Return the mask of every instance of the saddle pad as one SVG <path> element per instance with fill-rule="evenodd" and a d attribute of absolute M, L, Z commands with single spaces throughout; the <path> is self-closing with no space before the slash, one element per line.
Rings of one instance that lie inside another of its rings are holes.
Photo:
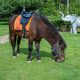
<path fill-rule="evenodd" d="M 14 25 L 14 30 L 22 30 L 22 24 L 20 24 L 21 16 L 20 14 L 15 20 Z M 29 31 L 30 24 L 32 20 L 32 17 L 31 17 L 28 23 L 25 27 L 26 31 Z"/>

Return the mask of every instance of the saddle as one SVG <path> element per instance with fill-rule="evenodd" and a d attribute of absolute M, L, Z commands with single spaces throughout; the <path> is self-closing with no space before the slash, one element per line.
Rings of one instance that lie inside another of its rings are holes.
<path fill-rule="evenodd" d="M 28 23 L 31 16 L 31 12 L 25 12 L 24 10 L 21 14 L 21 18 L 22 17 L 20 21 L 20 22 L 22 25 L 26 25 Z"/>
<path fill-rule="evenodd" d="M 14 30 L 22 30 L 23 25 L 25 24 L 25 30 L 28 31 L 29 31 L 30 24 L 32 20 L 32 17 L 28 18 L 28 21 L 26 21 L 26 18 L 24 22 L 24 18 L 23 20 L 21 15 L 20 15 L 16 17 L 18 18 L 15 19 L 14 26 Z M 21 22 L 22 20 L 22 24 Z"/>

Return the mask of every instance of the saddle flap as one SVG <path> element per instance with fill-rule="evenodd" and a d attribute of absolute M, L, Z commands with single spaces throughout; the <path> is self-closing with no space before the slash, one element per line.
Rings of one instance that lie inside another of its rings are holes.
<path fill-rule="evenodd" d="M 21 16 L 20 14 L 15 20 L 14 25 L 14 29 L 17 30 L 22 30 L 22 26 L 21 22 L 20 22 L 22 17 Z M 28 22 L 25 26 L 26 31 L 29 31 L 30 24 L 32 20 L 32 18 L 31 16 Z"/>

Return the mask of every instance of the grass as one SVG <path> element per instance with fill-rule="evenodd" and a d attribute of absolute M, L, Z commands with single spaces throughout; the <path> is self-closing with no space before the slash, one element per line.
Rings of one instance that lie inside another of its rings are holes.
<path fill-rule="evenodd" d="M 80 33 L 79 33 L 76 35 L 71 34 L 66 32 L 62 32 L 64 33 L 60 33 L 63 37 L 65 40 L 67 44 L 67 48 L 65 52 L 66 57 L 65 61 L 61 63 L 53 62 L 51 58 L 52 58 L 51 52 L 50 50 L 50 46 L 48 42 L 46 40 L 42 39 L 40 49 L 41 57 L 41 61 L 39 64 L 36 60 L 35 55 L 36 57 L 35 48 L 33 50 L 33 54 L 32 52 L 33 59 L 31 63 L 28 63 L 26 58 L 28 53 L 27 44 L 27 40 L 22 40 L 21 43 L 20 47 L 21 55 L 14 59 L 12 55 L 12 51 L 10 43 L 8 42 L 4 44 L 0 44 L 0 80 L 80 80 Z"/>
<path fill-rule="evenodd" d="M 2 36 L 8 34 L 9 33 L 8 29 L 9 31 L 8 27 L 9 29 L 8 25 L 6 25 L 0 24 L 0 36 Z"/>

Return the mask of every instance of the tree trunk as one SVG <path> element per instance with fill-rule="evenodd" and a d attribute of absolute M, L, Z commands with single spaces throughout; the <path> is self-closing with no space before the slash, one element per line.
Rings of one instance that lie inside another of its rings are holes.
<path fill-rule="evenodd" d="M 69 0 L 67 0 L 67 16 L 69 13 Z"/>

